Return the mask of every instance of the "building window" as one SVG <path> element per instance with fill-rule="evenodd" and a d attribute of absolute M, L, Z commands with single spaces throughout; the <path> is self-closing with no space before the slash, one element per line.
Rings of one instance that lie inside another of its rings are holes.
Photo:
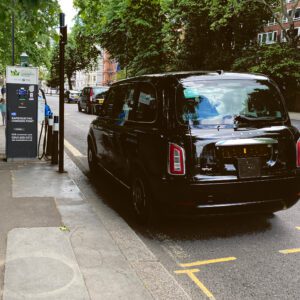
<path fill-rule="evenodd" d="M 296 20 L 300 19 L 300 8 L 297 8 L 295 12 L 294 20 Z"/>
<path fill-rule="evenodd" d="M 272 44 L 277 42 L 277 31 L 272 31 L 274 32 L 270 32 L 262 33 L 258 34 L 258 42 L 260 45 L 265 44 Z"/>
<path fill-rule="evenodd" d="M 282 22 L 285 23 L 289 22 L 288 21 L 288 18 L 285 16 L 282 17 Z M 288 16 L 291 16 L 292 12 L 292 10 L 288 10 L 287 13 Z"/>
<path fill-rule="evenodd" d="M 281 31 L 281 40 L 282 42 L 286 42 L 287 41 L 285 35 L 284 37 L 284 33 L 285 32 Z M 296 35 L 300 36 L 300 27 L 296 27 L 295 29 L 294 27 L 295 35 Z M 289 31 L 288 29 L 287 32 Z"/>
<path fill-rule="evenodd" d="M 272 19 L 268 21 L 267 26 L 271 26 L 276 24 L 276 22 L 275 17 L 272 17 Z"/>

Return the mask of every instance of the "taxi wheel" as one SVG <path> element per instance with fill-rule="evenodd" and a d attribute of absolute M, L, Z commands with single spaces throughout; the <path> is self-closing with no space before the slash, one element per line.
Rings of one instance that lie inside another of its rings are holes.
<path fill-rule="evenodd" d="M 147 185 L 145 181 L 141 175 L 135 174 L 132 179 L 131 192 L 132 209 L 133 209 L 134 216 L 137 222 L 143 225 L 148 225 L 152 224 L 155 219 L 151 196 Z"/>
<path fill-rule="evenodd" d="M 96 175 L 98 170 L 98 168 L 96 158 L 95 152 L 92 146 L 90 140 L 88 143 L 88 162 L 89 168 L 92 174 L 92 175 Z"/>

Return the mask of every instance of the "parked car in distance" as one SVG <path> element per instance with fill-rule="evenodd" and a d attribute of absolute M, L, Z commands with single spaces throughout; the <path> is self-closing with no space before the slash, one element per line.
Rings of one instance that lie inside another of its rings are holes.
<path fill-rule="evenodd" d="M 78 104 L 78 111 L 80 111 L 81 112 L 83 108 L 87 114 L 95 114 L 96 110 L 96 106 L 104 102 L 100 96 L 110 88 L 107 86 L 95 86 L 93 87 L 87 87 L 83 88 L 82 93 L 79 99 Z"/>
<path fill-rule="evenodd" d="M 274 82 L 263 75 L 220 72 L 189 72 L 148 75 L 124 80 L 113 84 L 109 90 L 99 116 L 91 124 L 87 139 L 88 143 L 88 164 L 94 174 L 99 167 L 111 174 L 131 192 L 132 206 L 138 220 L 145 222 L 155 214 L 164 213 L 179 215 L 190 215 L 257 213 L 272 213 L 276 211 L 289 208 L 297 202 L 300 194 L 300 146 L 299 131 L 291 125 L 283 97 Z"/>
<path fill-rule="evenodd" d="M 80 95 L 80 92 L 75 90 L 67 90 L 65 93 L 65 102 L 72 103 L 77 103 Z"/>

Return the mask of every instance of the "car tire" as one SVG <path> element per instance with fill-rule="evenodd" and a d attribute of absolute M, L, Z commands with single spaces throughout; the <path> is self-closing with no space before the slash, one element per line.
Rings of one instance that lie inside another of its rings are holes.
<path fill-rule="evenodd" d="M 131 191 L 131 201 L 134 217 L 137 222 L 142 225 L 150 225 L 158 221 L 158 215 L 154 213 L 153 204 L 153 200 L 148 186 L 144 178 L 141 174 L 137 173 L 132 176 Z"/>
<path fill-rule="evenodd" d="M 79 103 L 78 104 L 78 111 L 81 112 L 82 112 L 82 109 Z"/>
<path fill-rule="evenodd" d="M 88 144 L 88 152 L 87 150 L 88 162 L 89 168 L 92 175 L 96 175 L 98 171 L 98 165 L 97 163 L 95 151 L 91 141 L 89 141 Z"/>

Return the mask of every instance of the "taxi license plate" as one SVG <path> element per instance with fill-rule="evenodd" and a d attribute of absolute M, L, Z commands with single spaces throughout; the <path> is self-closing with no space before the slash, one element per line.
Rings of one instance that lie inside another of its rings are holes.
<path fill-rule="evenodd" d="M 238 170 L 239 178 L 243 179 L 252 178 L 256 178 L 261 176 L 261 162 L 260 158 L 242 158 L 238 159 Z"/>

